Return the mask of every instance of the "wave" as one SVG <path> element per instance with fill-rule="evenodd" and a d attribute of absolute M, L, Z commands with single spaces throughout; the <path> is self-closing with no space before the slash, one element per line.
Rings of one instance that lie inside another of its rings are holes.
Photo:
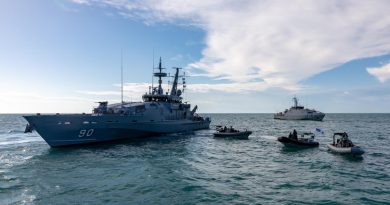
<path fill-rule="evenodd" d="M 24 132 L 18 132 L 10 135 L 11 134 L 6 135 L 2 134 L 5 137 L 1 137 L 1 134 L 0 135 L 0 146 L 4 145 L 8 145 L 25 143 L 43 141 L 43 139 L 36 134 L 32 133 L 25 134 Z"/>
<path fill-rule="evenodd" d="M 3 129 L 5 130 L 0 130 L 0 135 L 9 134 L 24 134 L 24 128 L 23 130 L 19 129 L 8 129 L 10 130 Z"/>
<path fill-rule="evenodd" d="M 24 133 L 24 130 L 10 130 L 7 132 L 8 134 L 13 133 Z"/>

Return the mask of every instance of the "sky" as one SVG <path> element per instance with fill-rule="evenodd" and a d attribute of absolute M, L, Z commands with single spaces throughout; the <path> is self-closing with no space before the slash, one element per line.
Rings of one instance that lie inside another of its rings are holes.
<path fill-rule="evenodd" d="M 157 65 L 160 56 L 167 72 L 173 74 L 173 67 L 182 67 L 187 76 L 187 87 L 184 93 L 184 100 L 199 107 L 198 111 L 202 113 L 272 113 L 282 111 L 292 105 L 292 97 L 297 96 L 302 105 L 328 113 L 390 113 L 390 15 L 390 1 L 384 0 L 361 1 L 343 0 L 293 0 L 288 2 L 280 0 L 216 0 L 212 1 L 188 0 L 15 0 L 0 2 L 0 113 L 67 113 L 90 112 L 98 101 L 120 102 L 121 55 L 123 59 L 124 101 L 139 101 L 152 82 L 152 68 Z"/>

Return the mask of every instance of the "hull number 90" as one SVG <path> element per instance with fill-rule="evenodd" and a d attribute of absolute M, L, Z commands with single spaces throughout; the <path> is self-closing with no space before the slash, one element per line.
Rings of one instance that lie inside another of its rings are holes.
<path fill-rule="evenodd" d="M 88 137 L 93 135 L 94 131 L 94 129 L 88 129 L 90 130 L 83 129 L 81 130 L 80 131 L 78 137 L 82 137 L 87 136 Z"/>

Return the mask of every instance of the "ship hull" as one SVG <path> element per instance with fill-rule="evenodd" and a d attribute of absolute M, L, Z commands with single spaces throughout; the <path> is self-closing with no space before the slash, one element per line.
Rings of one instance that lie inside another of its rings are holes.
<path fill-rule="evenodd" d="M 113 141 L 152 136 L 170 133 L 184 132 L 209 128 L 210 120 L 168 120 L 156 122 L 154 121 L 138 121 L 136 115 L 135 117 L 125 116 L 96 116 L 84 114 L 78 115 L 43 115 L 23 116 L 29 123 L 48 144 L 52 147 L 56 147 L 94 143 Z"/>
<path fill-rule="evenodd" d="M 305 120 L 318 121 L 322 121 L 325 116 L 325 114 L 321 113 L 317 113 L 315 114 L 296 115 L 287 115 L 289 114 L 281 115 L 275 114 L 274 117 L 274 119 L 285 120 Z"/>
<path fill-rule="evenodd" d="M 365 152 L 362 148 L 358 146 L 348 147 L 338 147 L 332 144 L 328 144 L 327 147 L 328 145 L 329 150 L 336 153 L 345 154 L 349 154 L 359 156 L 364 154 Z"/>
<path fill-rule="evenodd" d="M 278 137 L 278 139 L 277 140 L 287 146 L 292 145 L 303 147 L 318 147 L 319 145 L 319 143 L 315 141 L 299 140 L 292 139 L 288 137 L 282 136 L 283 137 Z"/>

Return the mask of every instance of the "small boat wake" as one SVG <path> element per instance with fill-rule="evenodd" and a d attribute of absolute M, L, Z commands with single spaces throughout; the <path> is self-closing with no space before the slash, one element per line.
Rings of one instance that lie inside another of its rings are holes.
<path fill-rule="evenodd" d="M 260 137 L 271 141 L 275 141 L 277 138 L 277 136 L 265 135 L 261 135 Z"/>

